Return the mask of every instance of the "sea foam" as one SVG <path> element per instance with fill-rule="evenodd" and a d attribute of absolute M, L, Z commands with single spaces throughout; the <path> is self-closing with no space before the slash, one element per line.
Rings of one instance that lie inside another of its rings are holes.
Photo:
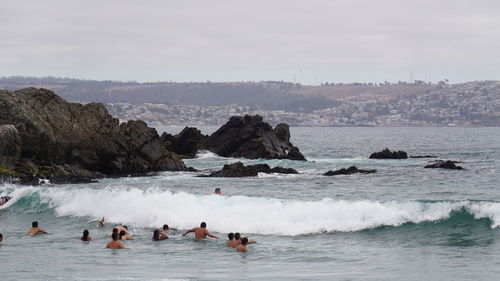
<path fill-rule="evenodd" d="M 237 231 L 245 233 L 283 235 L 295 235 L 325 232 L 351 232 L 383 226 L 398 226 L 405 223 L 416 223 L 437 221 L 448 218 L 452 212 L 464 209 L 477 219 L 488 218 L 492 221 L 492 227 L 498 227 L 500 223 L 500 203 L 483 201 L 451 201 L 429 202 L 410 201 L 406 202 L 345 201 L 326 198 L 319 201 L 303 201 L 241 196 L 225 196 L 192 194 L 183 192 L 175 193 L 168 190 L 128 188 L 105 188 L 101 189 L 84 188 L 17 187 L 8 194 L 14 198 L 5 208 L 15 205 L 23 197 L 28 197 L 53 210 L 57 216 L 66 216 L 89 217 L 96 220 L 104 215 L 109 223 L 121 223 L 143 228 L 158 227 L 166 223 L 181 230 L 197 226 L 204 220 L 211 231 L 224 233 Z"/>

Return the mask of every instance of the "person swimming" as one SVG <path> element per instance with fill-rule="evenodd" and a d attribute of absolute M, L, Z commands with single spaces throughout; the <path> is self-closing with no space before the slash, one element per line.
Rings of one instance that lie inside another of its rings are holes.
<path fill-rule="evenodd" d="M 28 230 L 27 234 L 31 236 L 35 235 L 39 233 L 49 234 L 46 231 L 40 228 L 39 228 L 37 220 L 32 222 L 32 227 Z"/>
<path fill-rule="evenodd" d="M 222 195 L 221 190 L 220 188 L 215 188 L 215 194 L 218 195 Z"/>
<path fill-rule="evenodd" d="M 218 237 L 211 234 L 210 234 L 206 228 L 206 223 L 204 222 L 202 222 L 199 227 L 191 229 L 185 232 L 182 236 L 184 236 L 191 232 L 194 232 L 195 234 L 195 240 L 200 240 L 204 239 L 208 236 L 216 239 L 220 239 Z"/>
<path fill-rule="evenodd" d="M 161 230 L 158 231 L 161 233 L 165 233 L 170 231 L 170 229 L 168 225 L 166 224 L 164 224 Z"/>
<path fill-rule="evenodd" d="M 127 232 L 123 230 L 119 232 L 119 240 L 133 240 L 133 237 L 128 234 L 127 233 Z"/>
<path fill-rule="evenodd" d="M 233 234 L 232 232 L 228 234 L 228 241 L 226 242 L 226 246 L 229 247 L 235 248 L 233 247 L 234 241 L 234 232 Z"/>
<path fill-rule="evenodd" d="M 248 245 L 248 239 L 245 237 L 244 236 L 241 240 L 241 244 L 239 244 L 236 248 L 237 251 L 242 252 L 248 252 L 247 243 Z"/>
<path fill-rule="evenodd" d="M 0 199 L 0 206 L 2 206 L 12 199 L 10 196 L 1 196 Z"/>
<path fill-rule="evenodd" d="M 104 215 L 101 219 L 101 220 L 98 221 L 97 225 L 100 227 L 104 227 L 105 225 L 105 218 Z"/>
<path fill-rule="evenodd" d="M 86 228 L 83 232 L 83 234 L 81 238 L 79 238 L 83 241 L 91 241 L 93 239 L 90 235 L 89 237 L 89 232 Z"/>
<path fill-rule="evenodd" d="M 162 233 L 161 233 L 159 229 L 155 229 L 153 235 L 152 240 L 155 241 L 159 241 L 164 240 L 169 238 L 168 236 Z"/>
<path fill-rule="evenodd" d="M 118 234 L 114 233 L 112 235 L 112 241 L 107 244 L 106 247 L 106 248 L 115 249 L 125 249 L 125 247 L 122 242 L 118 241 Z"/>

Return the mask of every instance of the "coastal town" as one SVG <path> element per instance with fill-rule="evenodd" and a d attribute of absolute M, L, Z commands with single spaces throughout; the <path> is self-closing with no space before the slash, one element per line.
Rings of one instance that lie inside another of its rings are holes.
<path fill-rule="evenodd" d="M 275 124 L 284 122 L 294 126 L 500 126 L 500 82 L 494 81 L 481 81 L 450 85 L 443 82 L 439 84 L 433 89 L 421 94 L 393 96 L 365 93 L 338 99 L 336 106 L 316 110 L 304 111 L 274 110 L 265 109 L 254 106 L 235 104 L 220 106 L 176 105 L 145 103 L 105 103 L 111 114 L 122 120 L 135 119 L 140 119 L 145 121 L 149 124 L 158 126 L 163 125 L 214 126 L 223 124 L 231 115 L 260 114 L 268 123 Z"/>

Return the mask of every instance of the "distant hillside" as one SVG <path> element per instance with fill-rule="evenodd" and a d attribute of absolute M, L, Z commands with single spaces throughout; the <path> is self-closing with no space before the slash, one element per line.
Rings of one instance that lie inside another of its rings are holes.
<path fill-rule="evenodd" d="M 402 96 L 425 94 L 437 86 L 421 82 L 412 84 L 402 83 L 394 84 L 386 83 L 382 84 L 364 83 L 338 84 L 326 84 L 319 86 L 307 86 L 286 82 L 269 81 L 265 82 L 204 83 L 174 83 L 168 82 L 146 83 L 110 81 L 98 81 L 48 77 L 44 78 L 24 77 L 6 77 L 0 79 L 0 88 L 12 90 L 28 87 L 41 87 L 54 90 L 61 96 L 69 101 L 88 102 L 144 104 L 145 103 L 175 105 L 222 106 L 234 104 L 267 110 L 282 110 L 294 112 L 306 112 L 338 106 L 342 101 L 359 97 L 387 101 Z"/>

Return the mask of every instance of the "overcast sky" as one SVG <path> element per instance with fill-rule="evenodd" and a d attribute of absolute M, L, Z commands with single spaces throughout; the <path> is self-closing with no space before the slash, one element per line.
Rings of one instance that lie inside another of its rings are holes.
<path fill-rule="evenodd" d="M 0 0 L 0 76 L 22 75 L 27 76 L 51 76 L 107 80 L 166 81 L 215 81 L 284 80 L 312 84 L 324 82 L 381 81 L 408 81 L 412 70 L 416 79 L 436 81 L 447 78 L 452 82 L 493 79 L 500 80 L 500 1 L 491 0 L 393 0 L 306 0 L 300 1 L 282 0 L 248 1 L 228 0 L 172 1 L 84 0 L 80 1 Z"/>

